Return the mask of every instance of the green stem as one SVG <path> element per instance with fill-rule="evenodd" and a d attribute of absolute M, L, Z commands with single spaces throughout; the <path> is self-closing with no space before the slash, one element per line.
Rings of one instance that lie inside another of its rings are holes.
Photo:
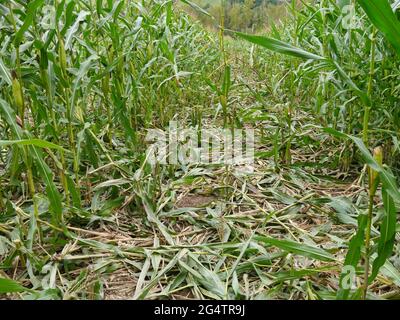
<path fill-rule="evenodd" d="M 3 197 L 3 188 L 1 176 L 0 177 L 0 214 L 5 209 L 5 205 Z"/>
<path fill-rule="evenodd" d="M 375 68 L 375 61 L 376 39 L 376 29 L 374 28 L 371 35 L 371 44 L 370 63 L 370 67 L 369 78 L 368 83 L 367 94 L 371 101 L 373 85 L 373 79 Z M 369 122 L 371 106 L 369 105 L 365 105 L 364 108 L 363 130 L 363 141 L 366 146 L 368 146 L 368 134 Z"/>
<path fill-rule="evenodd" d="M 27 146 L 23 146 L 23 159 L 25 163 L 27 172 L 27 178 L 28 188 L 33 201 L 34 211 L 34 215 L 36 220 L 39 218 L 38 205 L 36 197 L 36 192 L 33 175 L 31 163 L 31 158 L 29 157 L 28 148 Z M 19 44 L 15 43 L 16 55 L 16 68 L 17 78 L 20 84 L 20 92 L 22 99 L 22 106 L 19 111 L 19 115 L 21 122 L 21 126 L 24 131 L 25 128 L 25 123 L 24 119 L 25 109 L 25 105 L 23 91 L 23 86 L 21 68 L 21 62 L 20 55 Z M 15 33 L 17 32 L 16 24 L 12 9 L 11 4 L 9 4 L 10 14 L 11 19 Z M 39 224 L 37 224 L 38 228 L 39 238 L 39 242 L 41 242 L 42 236 L 41 228 Z"/>
<path fill-rule="evenodd" d="M 220 23 L 219 39 L 221 54 L 222 52 L 224 71 L 225 73 L 227 66 L 227 57 L 225 47 L 224 35 L 225 31 L 224 26 L 225 28 L 225 4 L 226 4 L 225 0 L 221 0 Z M 221 98 L 220 96 L 220 101 L 223 111 L 224 124 L 224 128 L 227 126 L 228 120 L 227 103 L 228 97 L 222 94 Z"/>
<path fill-rule="evenodd" d="M 366 230 L 365 243 L 365 257 L 364 278 L 362 297 L 364 301 L 366 298 L 369 284 L 368 280 L 369 276 L 370 262 L 370 245 L 371 233 L 372 225 L 373 213 L 374 195 L 370 193 L 369 201 L 368 214 L 368 218 Z"/>
<path fill-rule="evenodd" d="M 70 150 L 71 150 L 73 158 L 73 171 L 74 171 L 76 187 L 77 187 L 79 191 L 79 165 L 76 150 L 73 126 L 72 121 L 72 114 L 70 97 L 69 88 L 64 88 L 64 94 L 66 106 L 67 129 L 68 133 Z M 66 77 L 66 81 L 68 81 L 67 76 L 68 75 L 63 75 Z"/>

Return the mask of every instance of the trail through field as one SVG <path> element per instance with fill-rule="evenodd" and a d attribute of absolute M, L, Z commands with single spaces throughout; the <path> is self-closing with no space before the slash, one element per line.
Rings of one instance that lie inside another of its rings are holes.
<path fill-rule="evenodd" d="M 195 298 L 206 299 L 245 298 L 250 299 L 334 299 L 349 239 L 357 229 L 357 216 L 367 205 L 367 193 L 358 169 L 351 169 L 346 173 L 336 169 L 332 163 L 333 153 L 344 151 L 332 148 L 329 137 L 310 122 L 310 114 L 293 109 L 292 122 L 286 132 L 278 131 L 285 105 L 266 106 L 253 98 L 255 90 L 261 95 L 266 91 L 264 82 L 257 83 L 254 73 L 240 74 L 247 57 L 242 52 L 235 52 L 231 109 L 235 107 L 238 117 L 252 118 L 258 139 L 254 172 L 240 175 L 234 166 L 209 165 L 175 166 L 174 180 L 159 174 L 159 181 L 154 181 L 154 175 L 141 173 L 140 182 L 127 189 L 124 204 L 109 217 L 98 224 L 94 221 L 90 229 L 70 228 L 75 234 L 75 240 L 68 243 L 61 254 L 53 258 L 55 265 L 79 261 L 74 270 L 69 270 L 67 278 L 77 285 L 71 286 L 75 292 L 84 291 L 90 296 L 90 288 L 100 282 L 103 286 L 105 299 L 191 299 Z M 400 285 L 399 267 L 387 262 L 371 292 L 381 296 L 390 297 L 397 295 L 396 286 Z M 278 155 L 272 154 L 277 133 L 286 137 L 291 137 L 290 158 L 284 148 L 278 150 Z M 215 109 L 211 109 L 203 125 L 216 129 L 221 123 L 220 115 L 215 119 Z M 161 191 L 154 202 L 148 194 L 153 183 L 160 183 Z M 136 197 L 140 197 L 143 207 L 134 212 L 128 206 Z M 274 156 L 286 158 L 287 164 L 276 164 Z M 360 283 L 350 283 L 356 287 Z"/>

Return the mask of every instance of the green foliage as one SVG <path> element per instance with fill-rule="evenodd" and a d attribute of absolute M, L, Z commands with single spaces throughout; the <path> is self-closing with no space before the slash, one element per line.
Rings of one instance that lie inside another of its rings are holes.
<path fill-rule="evenodd" d="M 0 293 L 14 293 L 19 292 L 30 291 L 30 290 L 24 287 L 17 282 L 9 279 L 0 278 Z"/>
<path fill-rule="evenodd" d="M 385 0 L 375 1 L 358 0 L 358 1 L 372 22 L 385 36 L 388 40 L 393 46 L 400 56 L 400 22 L 395 15 L 389 2 Z"/>
<path fill-rule="evenodd" d="M 197 0 L 195 1 L 202 9 L 207 11 L 214 19 L 211 19 L 193 10 L 192 14 L 204 24 L 213 27 L 217 27 L 215 21 L 219 21 L 223 7 L 225 16 L 225 28 L 235 30 L 240 30 L 244 31 L 249 30 L 257 30 L 264 29 L 280 19 L 284 18 L 286 12 L 281 0 L 229 0 L 225 1 L 223 6 L 221 1 Z"/>

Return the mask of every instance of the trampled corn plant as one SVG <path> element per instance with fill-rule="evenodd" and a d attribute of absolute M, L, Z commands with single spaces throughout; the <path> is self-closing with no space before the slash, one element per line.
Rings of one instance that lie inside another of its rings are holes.
<path fill-rule="evenodd" d="M 375 158 L 369 152 L 367 146 L 380 143 L 379 139 L 384 139 L 390 146 L 392 137 L 398 137 L 399 133 L 397 123 L 398 115 L 399 87 L 392 81 L 399 78 L 399 56 L 400 22 L 395 12 L 399 8 L 395 4 L 391 5 L 387 0 L 373 1 L 357 1 L 360 7 L 353 7 L 360 17 L 355 26 L 353 19 L 348 29 L 344 24 L 346 17 L 343 10 L 346 5 L 351 7 L 352 1 L 330 1 L 319 1 L 320 7 L 305 4 L 300 13 L 294 11 L 296 22 L 296 33 L 281 34 L 279 39 L 245 34 L 237 32 L 236 35 L 250 42 L 278 53 L 306 60 L 307 62 L 300 65 L 302 84 L 303 89 L 305 84 L 314 90 L 320 87 L 320 83 L 308 78 L 327 71 L 330 75 L 330 83 L 324 83 L 324 102 L 328 96 L 333 100 L 333 105 L 324 108 L 326 118 L 321 124 L 331 123 L 338 124 L 338 116 L 343 117 L 341 128 L 344 132 L 355 134 L 362 132 L 363 140 L 328 128 L 327 132 L 338 136 L 350 138 L 358 147 L 369 168 L 369 205 L 367 215 L 361 215 L 359 221 L 359 230 L 351 241 L 345 264 L 357 268 L 363 245 L 365 243 L 364 262 L 364 286 L 352 296 L 366 298 L 368 286 L 376 277 L 380 268 L 392 254 L 396 224 L 396 204 L 399 200 L 399 191 L 395 176 L 388 168 L 384 169 L 382 165 L 383 152 L 381 148 L 375 149 Z M 385 209 L 385 215 L 380 225 L 380 236 L 377 247 L 377 255 L 373 263 L 372 274 L 369 274 L 370 262 L 372 251 L 370 243 L 375 193 L 382 182 L 382 197 Z M 348 298 L 350 289 L 342 289 L 338 294 L 338 298 Z M 393 153 L 385 160 L 393 164 Z M 336 112 L 337 103 L 342 103 L 340 113 Z M 371 125 L 371 112 L 374 112 L 373 125 Z M 367 15 L 362 15 L 361 7 Z M 287 37 L 289 42 L 281 41 Z"/>

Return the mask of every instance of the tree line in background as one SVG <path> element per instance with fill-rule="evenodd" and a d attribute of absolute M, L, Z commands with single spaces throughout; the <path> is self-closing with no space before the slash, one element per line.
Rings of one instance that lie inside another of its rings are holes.
<path fill-rule="evenodd" d="M 283 5 L 284 1 L 282 0 L 227 0 L 223 1 L 209 0 L 196 0 L 195 2 L 203 9 L 207 11 L 215 20 L 195 10 L 189 11 L 193 15 L 205 25 L 209 27 L 217 27 L 223 11 L 224 13 L 225 28 L 234 30 L 247 31 L 253 31 L 265 29 L 267 27 L 273 22 L 278 20 L 286 14 L 286 11 Z"/>

